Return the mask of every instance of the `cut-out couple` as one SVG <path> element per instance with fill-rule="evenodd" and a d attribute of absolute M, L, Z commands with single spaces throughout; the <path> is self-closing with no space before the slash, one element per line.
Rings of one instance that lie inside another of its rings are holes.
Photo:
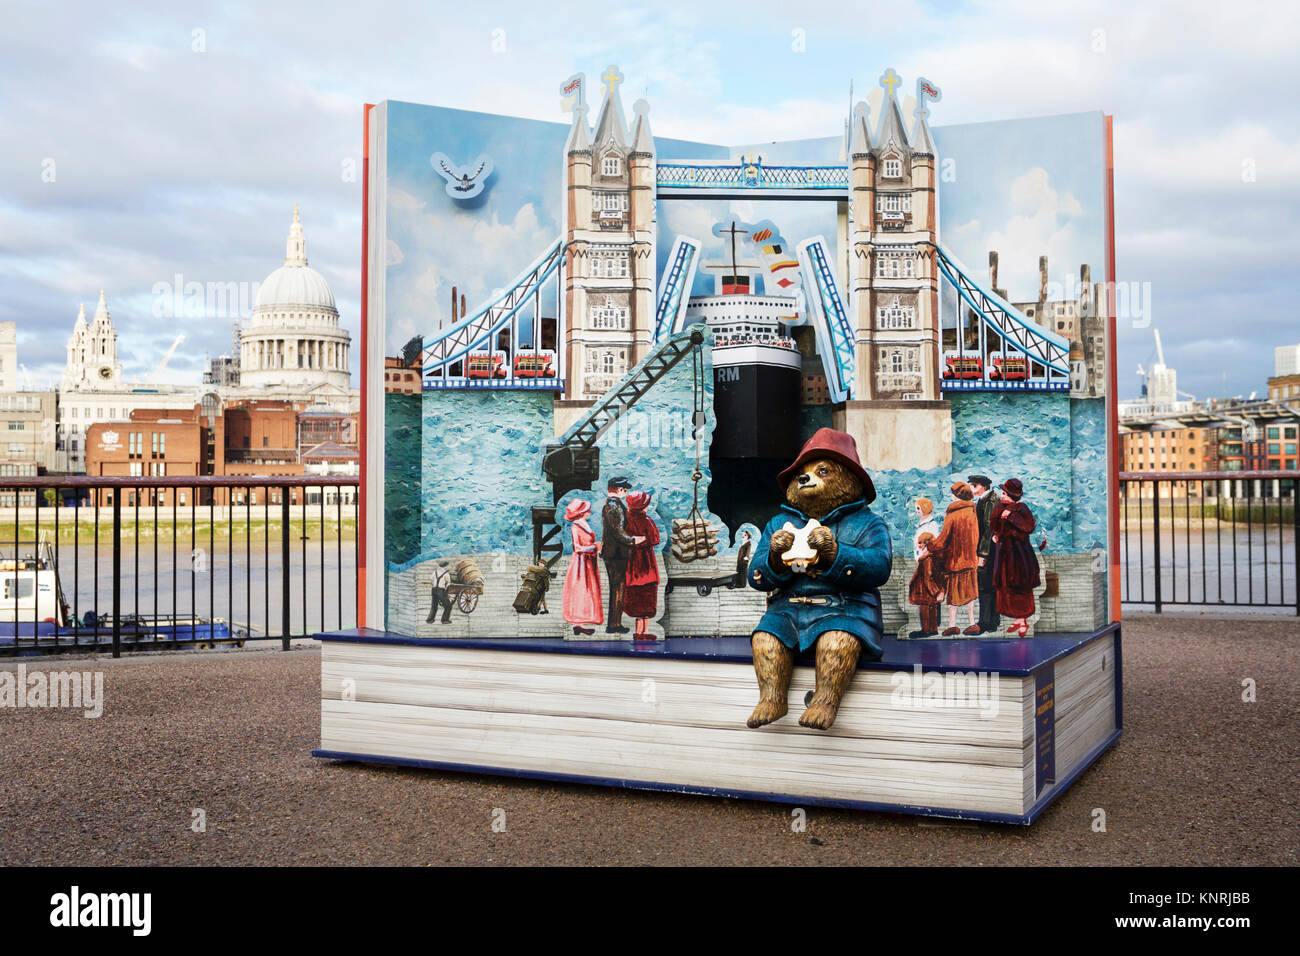
<path fill-rule="evenodd" d="M 635 634 L 648 636 L 648 624 L 658 611 L 659 575 L 655 558 L 655 548 L 660 542 L 659 529 L 647 513 L 651 499 L 651 492 L 632 490 L 631 482 L 626 477 L 615 477 L 607 483 L 607 498 L 602 510 L 602 539 L 598 542 L 587 520 L 592 508 L 587 501 L 576 499 L 569 502 L 564 517 L 571 527 L 572 555 L 562 593 L 563 617 L 573 627 L 574 635 L 595 634 L 594 626 L 604 622 L 597 554 L 603 559 L 608 583 L 608 622 L 604 630 L 611 634 L 627 633 L 629 629 L 621 622 L 625 613 L 635 620 Z"/>

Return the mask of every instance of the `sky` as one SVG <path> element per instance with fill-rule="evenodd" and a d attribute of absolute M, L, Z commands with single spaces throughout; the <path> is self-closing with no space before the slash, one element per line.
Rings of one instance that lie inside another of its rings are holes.
<path fill-rule="evenodd" d="M 1291 289 L 1300 247 L 1300 71 L 1294 63 L 1300 13 L 1292 4 L 1216 3 L 789 3 L 709 4 L 432 3 L 415 6 L 374 0 L 363 6 L 326 3 L 6 3 L 6 29 L 0 37 L 0 318 L 17 321 L 20 358 L 34 386 L 57 381 L 79 303 L 92 312 L 102 287 L 115 320 L 126 378 L 197 383 L 207 355 L 229 352 L 231 315 L 249 315 L 254 286 L 280 264 L 294 203 L 300 204 L 309 260 L 331 282 L 344 327 L 359 337 L 362 103 L 396 99 L 559 122 L 559 82 L 581 70 L 592 84 L 609 63 L 620 64 L 625 104 L 647 97 L 656 136 L 726 144 L 838 136 L 853 87 L 859 99 L 890 66 L 908 81 L 923 74 L 944 90 L 930 117 L 935 127 L 1100 110 L 1114 115 L 1117 277 L 1132 301 L 1118 325 L 1120 395 L 1137 392 L 1137 364 L 1151 364 L 1157 327 L 1182 389 L 1199 397 L 1263 392 L 1275 345 L 1300 342 L 1300 321 Z M 186 315 L 184 291 L 235 290 L 233 309 L 217 300 Z M 990 237 L 1034 226 L 1011 219 L 980 224 Z M 1016 195 L 1055 191 L 1049 183 L 1025 181 Z M 160 377 L 153 371 L 179 335 L 185 336 Z M 1005 280 L 1015 301 L 1035 294 Z"/>

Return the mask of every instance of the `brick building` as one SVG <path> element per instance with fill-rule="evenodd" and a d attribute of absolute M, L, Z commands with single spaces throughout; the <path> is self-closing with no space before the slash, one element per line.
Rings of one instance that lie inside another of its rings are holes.
<path fill-rule="evenodd" d="M 86 474 L 93 476 L 130 477 L 185 477 L 219 474 L 222 464 L 220 450 L 224 447 L 221 414 L 204 414 L 204 406 L 196 405 L 191 409 L 133 409 L 126 420 L 92 423 L 86 431 Z M 121 490 L 124 506 L 179 506 L 209 503 L 209 493 L 202 492 L 196 500 L 194 489 L 181 488 L 133 489 Z M 113 504 L 114 489 L 96 489 L 91 499 L 99 506 Z"/>
<path fill-rule="evenodd" d="M 225 411 L 226 422 L 225 475 L 276 476 L 301 476 L 304 472 L 297 453 L 297 419 L 302 403 L 279 400 L 245 400 L 227 404 Z M 277 504 L 281 502 L 279 489 L 255 488 L 230 490 L 232 504 Z M 299 489 L 291 489 L 290 504 L 298 504 Z"/>
<path fill-rule="evenodd" d="M 1167 428 L 1148 431 L 1132 431 L 1121 434 L 1121 471 L 1146 472 L 1159 476 L 1160 472 L 1187 472 L 1216 470 L 1210 443 L 1210 430 L 1194 428 Z M 1175 482 L 1162 486 L 1162 495 L 1167 495 L 1171 486 L 1173 496 L 1194 495 L 1199 493 L 1200 482 Z M 1146 496 L 1150 496 L 1152 484 L 1140 486 L 1131 482 L 1127 487 L 1127 496 L 1136 497 L 1141 486 Z"/>
<path fill-rule="evenodd" d="M 1265 425 L 1264 456 L 1264 470 L 1287 471 L 1300 470 L 1300 455 L 1298 455 L 1298 436 L 1300 436 L 1300 424 L 1291 422 Z"/>
<path fill-rule="evenodd" d="M 420 371 L 419 367 L 412 367 L 403 364 L 403 360 L 397 357 L 386 357 L 384 372 L 384 389 L 386 393 L 419 394 L 422 390 Z"/>
<path fill-rule="evenodd" d="M 86 458 L 88 475 L 126 477 L 228 476 L 289 477 L 359 473 L 358 416 L 301 402 L 244 400 L 229 404 L 223 411 L 213 399 L 190 409 L 135 409 L 125 421 L 92 424 L 87 432 Z M 194 489 L 124 489 L 123 505 L 252 505 L 281 504 L 283 493 L 277 488 L 237 488 L 200 490 L 196 499 Z M 95 500 L 102 505 L 112 505 L 113 489 L 99 489 Z M 290 504 L 303 504 L 303 489 L 295 488 L 289 492 Z M 307 496 L 308 503 L 321 500 L 318 488 Z M 338 491 L 329 489 L 325 496 L 331 503 Z M 349 502 L 353 496 L 350 488 L 343 498 Z"/>

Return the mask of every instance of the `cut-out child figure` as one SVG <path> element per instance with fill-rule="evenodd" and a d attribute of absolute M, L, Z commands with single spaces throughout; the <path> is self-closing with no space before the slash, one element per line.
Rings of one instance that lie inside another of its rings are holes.
<path fill-rule="evenodd" d="M 943 587 L 939 582 L 943 576 L 942 568 L 937 555 L 930 552 L 927 546 L 934 541 L 934 535 L 924 531 L 917 540 L 917 566 L 909 583 L 908 602 L 918 607 L 920 618 L 920 628 L 909 635 L 912 639 L 938 635 L 940 615 L 939 608 L 945 597 Z"/>

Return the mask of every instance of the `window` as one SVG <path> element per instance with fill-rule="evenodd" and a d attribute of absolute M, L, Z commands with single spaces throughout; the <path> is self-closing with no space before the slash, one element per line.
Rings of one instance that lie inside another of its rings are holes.
<path fill-rule="evenodd" d="M 14 577 L 6 577 L 4 581 L 4 599 L 11 600 L 18 598 L 29 598 L 33 596 L 34 579 L 27 577 L 18 578 Z"/>
<path fill-rule="evenodd" d="M 603 348 L 587 349 L 586 356 L 586 372 L 593 374 L 610 375 L 621 375 L 627 371 L 626 349 Z"/>
<path fill-rule="evenodd" d="M 892 157 L 884 159 L 883 168 L 883 175 L 887 178 L 900 178 L 902 175 L 902 164 L 901 159 Z"/>
<path fill-rule="evenodd" d="M 896 297 L 893 304 L 877 308 L 877 326 L 883 330 L 890 330 L 911 329 L 915 328 L 915 310 L 913 306 L 900 304 Z"/>
<path fill-rule="evenodd" d="M 881 278 L 914 278 L 914 258 L 908 254 L 882 254 L 877 259 L 876 277 Z"/>
<path fill-rule="evenodd" d="M 621 160 L 619 156 L 613 153 L 605 155 L 602 159 L 602 175 L 607 176 L 618 176 L 621 172 Z"/>
<path fill-rule="evenodd" d="M 884 213 L 907 213 L 911 211 L 911 193 L 883 193 L 876 196 L 876 211 Z"/>
<path fill-rule="evenodd" d="M 911 373 L 916 373 L 920 372 L 919 355 L 919 350 L 913 347 L 888 348 L 885 353 L 886 367 L 887 371 L 894 374 Z"/>
<path fill-rule="evenodd" d="M 592 329 L 611 330 L 625 330 L 629 328 L 629 311 L 628 307 L 616 305 L 610 298 L 606 297 L 605 304 L 591 308 Z"/>
<path fill-rule="evenodd" d="M 613 193 L 596 194 L 599 204 L 594 207 L 598 210 L 609 212 L 627 211 L 628 206 L 627 198 L 626 194 Z"/>
<path fill-rule="evenodd" d="M 21 421 L 8 421 L 8 430 L 13 431 L 21 431 L 25 430 L 25 422 Z"/>
<path fill-rule="evenodd" d="M 599 249 L 591 254 L 591 277 L 618 278 L 626 278 L 629 274 L 629 256 L 626 251 L 619 249 Z"/>

